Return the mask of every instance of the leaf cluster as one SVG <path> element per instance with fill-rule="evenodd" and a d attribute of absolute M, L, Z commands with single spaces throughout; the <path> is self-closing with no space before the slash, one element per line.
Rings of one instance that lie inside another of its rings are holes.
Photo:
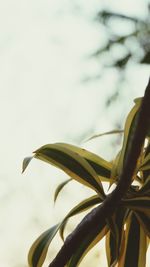
<path fill-rule="evenodd" d="M 106 239 L 106 250 L 108 266 L 112 267 L 116 266 L 121 267 L 137 266 L 142 267 L 146 267 L 146 253 L 148 248 L 150 235 L 150 132 L 146 131 L 145 141 L 141 140 L 142 147 L 140 147 L 140 152 L 137 158 L 131 159 L 137 163 L 130 181 L 130 177 L 125 177 L 130 183 L 124 196 L 120 201 L 115 208 L 115 201 L 110 208 L 110 216 L 98 217 L 94 227 L 89 228 L 87 234 L 82 236 L 80 242 L 76 242 L 75 252 L 71 254 L 70 258 L 63 264 L 59 264 L 59 266 L 74 267 L 79 266 L 82 260 L 91 248 L 92 249 L 105 235 Z M 120 184 L 120 178 L 125 167 L 126 162 L 131 150 L 132 144 L 134 141 L 134 134 L 137 127 L 139 114 L 143 98 L 135 99 L 135 104 L 129 113 L 125 122 L 123 144 L 116 158 L 111 162 L 105 160 L 101 157 L 82 148 L 68 144 L 58 143 L 45 145 L 35 151 L 33 157 L 24 159 L 23 166 L 23 172 L 32 158 L 35 158 L 46 162 L 64 171 L 70 178 L 58 186 L 55 193 L 54 200 L 56 201 L 59 194 L 66 184 L 74 180 L 93 190 L 93 196 L 85 199 L 73 208 L 70 211 L 61 222 L 42 233 L 39 237 L 33 244 L 30 249 L 28 258 L 30 267 L 41 267 L 45 259 L 49 247 L 53 238 L 59 232 L 62 239 L 64 242 L 64 231 L 68 222 L 71 217 L 92 208 L 94 209 L 89 213 L 88 218 L 93 219 L 93 213 L 96 213 L 98 209 L 104 206 L 109 196 L 104 189 L 103 182 L 107 182 L 109 186 L 113 185 L 117 188 Z M 124 186 L 126 186 L 126 182 L 124 178 Z M 58 266 L 49 264 L 49 266 Z M 79 226 L 83 225 L 82 221 Z"/>

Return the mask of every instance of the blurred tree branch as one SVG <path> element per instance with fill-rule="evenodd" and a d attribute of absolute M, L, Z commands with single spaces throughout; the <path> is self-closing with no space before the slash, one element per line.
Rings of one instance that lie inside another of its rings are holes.
<path fill-rule="evenodd" d="M 104 28 L 106 35 L 106 40 L 104 45 L 99 45 L 98 49 L 92 53 L 91 58 L 95 58 L 96 60 L 101 62 L 102 67 L 101 71 L 92 76 L 90 74 L 83 80 L 87 82 L 100 79 L 103 75 L 101 74 L 109 68 L 113 68 L 119 73 L 118 78 L 118 85 L 111 96 L 106 100 L 106 106 L 108 106 L 118 98 L 120 92 L 118 88 L 121 88 L 122 81 L 125 81 L 125 75 L 128 66 L 135 65 L 150 65 L 150 4 L 147 4 L 147 12 L 144 18 L 129 16 L 125 14 L 117 13 L 112 11 L 106 10 L 99 11 L 94 19 Z M 122 31 L 118 33 L 118 29 L 121 23 L 127 26 L 128 32 L 124 33 Z"/>

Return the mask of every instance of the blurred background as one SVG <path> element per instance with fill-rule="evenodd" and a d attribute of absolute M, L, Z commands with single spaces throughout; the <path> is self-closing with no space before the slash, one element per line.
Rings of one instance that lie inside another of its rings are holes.
<path fill-rule="evenodd" d="M 122 130 L 126 116 L 133 104 L 133 99 L 143 95 L 149 76 L 150 52 L 150 2 L 145 0 L 128 0 L 124 1 L 100 0 L 87 1 L 83 0 L 28 0 L 24 1 L 14 0 L 5 0 L 0 3 L 0 112 L 1 133 L 0 204 L 1 217 L 0 224 L 0 265 L 4 267 L 27 267 L 27 253 L 33 241 L 45 230 L 62 219 L 70 208 L 91 193 L 80 185 L 75 183 L 68 184 L 59 197 L 55 207 L 53 203 L 53 194 L 58 183 L 66 179 L 66 175 L 60 171 L 37 160 L 33 160 L 25 174 L 21 175 L 21 167 L 23 158 L 31 155 L 34 150 L 47 143 L 64 142 L 82 146 L 101 155 L 107 160 L 111 160 L 117 153 L 121 140 L 120 136 L 111 136 L 103 137 L 84 143 L 84 140 L 92 135 L 117 128 Z M 81 266 L 91 266 L 91 260 L 95 267 L 102 265 L 107 267 L 102 240 L 102 244 L 97 246 L 83 262 Z M 54 256 L 62 244 L 60 240 L 56 237 L 50 249 L 45 266 Z M 67 230 L 70 231 L 80 218 L 76 220 L 71 220 Z"/>

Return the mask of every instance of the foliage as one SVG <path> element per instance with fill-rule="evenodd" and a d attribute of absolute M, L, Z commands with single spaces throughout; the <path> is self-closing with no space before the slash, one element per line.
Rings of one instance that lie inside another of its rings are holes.
<path fill-rule="evenodd" d="M 116 266 L 121 267 L 137 266 L 142 267 L 146 266 L 146 253 L 148 248 L 150 235 L 150 137 L 148 131 L 143 146 L 137 162 L 136 168 L 133 175 L 131 184 L 124 198 L 122 198 L 119 205 L 107 219 L 101 218 L 93 229 L 89 229 L 88 234 L 82 238 L 82 242 L 79 243 L 75 252 L 67 263 L 66 267 L 75 267 L 79 265 L 81 261 L 91 248 L 92 249 L 105 235 L 106 239 L 106 250 L 108 265 L 110 267 Z M 54 200 L 56 201 L 58 196 L 65 185 L 73 179 L 82 184 L 90 188 L 94 191 L 93 196 L 85 199 L 73 208 L 66 216 L 62 222 L 52 227 L 43 233 L 34 243 L 30 249 L 28 258 L 30 267 L 41 267 L 45 259 L 49 245 L 59 230 L 62 240 L 64 240 L 64 231 L 70 218 L 84 211 L 103 203 L 108 197 L 103 187 L 103 182 L 107 182 L 110 186 L 113 185 L 118 186 L 120 176 L 125 164 L 126 159 L 130 149 L 133 137 L 133 133 L 136 125 L 142 99 L 140 98 L 135 100 L 134 106 L 128 115 L 125 123 L 123 145 L 115 159 L 110 163 L 99 156 L 84 149 L 70 144 L 58 143 L 45 145 L 35 151 L 33 157 L 24 159 L 23 166 L 23 172 L 32 158 L 35 158 L 47 162 L 64 171 L 70 178 L 56 188 Z"/>

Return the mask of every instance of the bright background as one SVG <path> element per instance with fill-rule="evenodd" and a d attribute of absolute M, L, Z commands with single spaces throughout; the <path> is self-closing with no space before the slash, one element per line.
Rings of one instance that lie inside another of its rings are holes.
<path fill-rule="evenodd" d="M 127 81 L 124 85 L 119 99 L 114 106 L 106 109 L 104 103 L 113 92 L 117 79 L 116 73 L 110 70 L 101 80 L 85 83 L 81 82 L 87 74 L 96 72 L 100 67 L 100 62 L 87 58 L 98 47 L 105 37 L 105 32 L 100 30 L 98 22 L 92 21 L 96 11 L 103 7 L 112 7 L 117 11 L 121 11 L 131 15 L 144 15 L 146 11 L 146 1 L 139 0 L 101 1 L 37 0 L 16 1 L 6 0 L 0 2 L 0 117 L 1 131 L 0 146 L 1 150 L 0 187 L 0 209 L 1 213 L 0 228 L 0 265 L 4 267 L 27 267 L 27 252 L 34 239 L 43 231 L 60 220 L 72 206 L 87 195 L 87 191 L 81 186 L 74 184 L 67 187 L 59 198 L 54 211 L 53 194 L 58 182 L 66 179 L 66 175 L 54 168 L 35 160 L 31 164 L 25 174 L 21 175 L 21 166 L 23 158 L 31 155 L 32 151 L 47 143 L 60 142 L 66 142 L 80 145 L 84 139 L 92 134 L 110 130 L 119 122 L 123 126 L 125 115 L 131 108 L 133 98 L 143 95 L 148 79 L 148 68 L 132 66 L 128 69 Z M 84 146 L 101 155 L 110 160 L 117 150 L 108 147 L 116 140 L 107 136 L 88 143 Z M 99 249 L 95 258 L 95 267 L 102 262 L 104 267 L 104 255 L 100 249 L 101 256 L 99 260 Z M 48 255 L 54 257 L 55 249 L 58 245 L 57 237 Z M 89 266 L 86 262 L 83 266 Z"/>

